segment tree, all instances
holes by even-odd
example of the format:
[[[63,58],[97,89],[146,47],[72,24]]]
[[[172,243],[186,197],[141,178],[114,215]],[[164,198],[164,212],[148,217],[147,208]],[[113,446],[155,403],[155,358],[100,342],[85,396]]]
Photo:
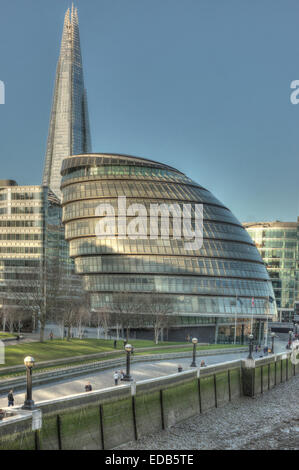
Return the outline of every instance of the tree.
[[[152,324],[154,332],[154,340],[157,345],[159,341],[159,336],[163,341],[163,329],[168,328],[175,323],[175,317],[173,314],[173,308],[174,304],[173,300],[170,296],[154,295],[150,295],[147,299],[146,305],[146,309],[149,315],[150,319],[150,323]]]
[[[26,313],[16,306],[12,305],[6,305],[4,310],[5,312],[5,323],[8,327],[9,332],[12,333],[17,330],[19,334],[23,324],[23,322],[26,318]]]
[[[33,276],[22,280],[17,287],[12,291],[8,286],[8,292],[13,293],[17,306],[31,313],[34,319],[33,323],[36,324],[36,319],[38,319],[40,326],[40,341],[44,342],[44,333],[46,324],[48,319],[54,312],[58,302],[59,294],[60,271],[58,263],[47,267],[47,271],[41,270]]]
[[[67,268],[57,256],[49,261],[36,273],[25,280],[20,281],[18,288],[14,288],[13,295],[18,306],[31,313],[34,319],[33,324],[37,318],[40,326],[40,341],[43,342],[45,329],[47,323],[50,318],[57,320],[60,322],[70,324],[71,320],[72,310],[74,310],[76,302],[83,296],[81,277],[79,283],[79,276],[69,272]],[[61,313],[65,310],[64,314]]]
[[[105,339],[108,339],[108,335],[109,327],[111,326],[111,322],[112,316],[110,311],[104,307],[100,307],[102,308],[94,309],[93,312],[92,319],[94,324],[96,325],[97,331],[97,337],[99,340],[100,334],[100,330],[103,329],[104,333]]]
[[[130,329],[135,326],[138,321],[138,317],[142,309],[143,302],[143,298],[137,294],[124,292],[117,293],[113,297],[113,302],[111,306],[112,317],[117,321],[117,325],[121,326],[122,330],[126,332],[126,340],[129,340],[130,333]]]
[[[61,326],[62,338],[64,338],[65,327],[67,330],[67,340],[70,340],[72,334],[72,330],[76,328],[77,336],[82,339],[83,333],[83,328],[86,324],[89,317],[89,303],[88,298],[82,287],[82,284],[78,285],[74,282],[74,278],[69,275],[60,276],[59,290],[58,288],[54,316],[53,314],[53,319]]]

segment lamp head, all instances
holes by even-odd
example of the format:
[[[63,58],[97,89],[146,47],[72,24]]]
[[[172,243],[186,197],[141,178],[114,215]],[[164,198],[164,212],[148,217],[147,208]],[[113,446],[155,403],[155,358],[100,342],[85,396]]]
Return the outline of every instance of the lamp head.
[[[31,356],[26,356],[24,359],[24,363],[26,367],[30,367],[29,368],[34,366],[35,361],[33,357]]]
[[[249,339],[252,340],[253,338],[253,334],[249,334]]]
[[[195,337],[192,338],[192,343],[195,344],[199,343],[198,342],[198,339]]]
[[[125,345],[125,349],[127,352],[131,352],[132,350],[132,345],[128,344]]]

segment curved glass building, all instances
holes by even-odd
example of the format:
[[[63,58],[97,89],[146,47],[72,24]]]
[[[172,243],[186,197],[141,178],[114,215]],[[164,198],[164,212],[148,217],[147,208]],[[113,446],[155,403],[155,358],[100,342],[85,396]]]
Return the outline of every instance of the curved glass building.
[[[151,160],[126,155],[106,154],[87,154],[67,157],[63,161],[62,167],[63,219],[70,248],[70,256],[74,258],[77,272],[83,275],[84,287],[91,295],[91,304],[94,309],[111,305],[116,294],[123,292],[146,295],[171,296],[176,325],[169,332],[169,339],[183,339],[189,334],[198,336],[201,341],[230,340],[235,336],[241,343],[253,326],[256,337],[262,338],[266,318],[276,314],[272,285],[261,257],[251,238],[241,224],[227,208],[207,190],[174,168]],[[114,215],[118,218],[119,197],[126,197],[126,208],[132,204],[143,204],[149,215],[152,204],[174,204],[183,210],[184,205],[189,208],[193,220],[196,205],[203,204],[203,242],[200,249],[186,250],[185,239],[173,236],[176,215],[171,219],[169,239],[161,237],[160,226],[158,236],[154,239],[144,234],[133,238],[119,234],[117,222],[113,227],[114,232],[102,237],[96,236],[99,220],[113,212],[99,212],[99,205],[106,204],[113,209]],[[134,211],[127,214],[126,223],[128,227],[135,215]],[[143,218],[149,235],[149,216]]]

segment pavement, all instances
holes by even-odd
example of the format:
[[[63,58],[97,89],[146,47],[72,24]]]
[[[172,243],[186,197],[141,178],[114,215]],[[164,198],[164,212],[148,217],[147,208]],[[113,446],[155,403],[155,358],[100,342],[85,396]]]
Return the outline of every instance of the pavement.
[[[53,384],[47,384],[34,387],[33,392],[33,398],[35,402],[54,399],[60,397],[84,392],[84,386],[90,380],[93,390],[99,390],[114,385],[113,374],[116,369],[108,369],[99,372],[91,373],[75,378],[61,379]],[[131,375],[137,381],[168,375],[177,372],[178,364],[182,365],[183,370],[190,369],[191,357],[191,353],[189,358],[178,358],[170,360],[158,360],[160,361],[133,363],[131,366]],[[202,356],[198,352],[196,361],[198,366],[203,358],[207,366],[217,364],[247,357],[248,352],[244,353],[234,353],[210,356]],[[15,393],[15,405],[19,405],[23,404],[25,397],[25,391]],[[276,340],[276,352],[285,351],[285,340]],[[0,398],[0,407],[7,407],[7,397],[2,395]],[[254,353],[254,357],[258,358],[260,355]]]

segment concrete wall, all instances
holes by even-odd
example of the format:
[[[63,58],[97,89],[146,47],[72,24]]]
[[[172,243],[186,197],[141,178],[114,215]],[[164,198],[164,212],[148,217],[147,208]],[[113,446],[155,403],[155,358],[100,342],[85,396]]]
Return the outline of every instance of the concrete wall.
[[[37,449],[111,449],[147,434],[157,432],[195,415],[207,412],[213,408],[223,406],[230,401],[236,400],[243,395],[254,396],[264,392],[285,380],[290,380],[294,374],[299,372],[299,367],[292,364],[287,353],[253,361],[237,360],[213,366],[183,372],[165,377],[147,380],[132,384],[126,384],[101,390],[38,403],[38,408],[42,410],[43,422],[41,431],[32,431],[29,420],[0,422],[0,449]]]

